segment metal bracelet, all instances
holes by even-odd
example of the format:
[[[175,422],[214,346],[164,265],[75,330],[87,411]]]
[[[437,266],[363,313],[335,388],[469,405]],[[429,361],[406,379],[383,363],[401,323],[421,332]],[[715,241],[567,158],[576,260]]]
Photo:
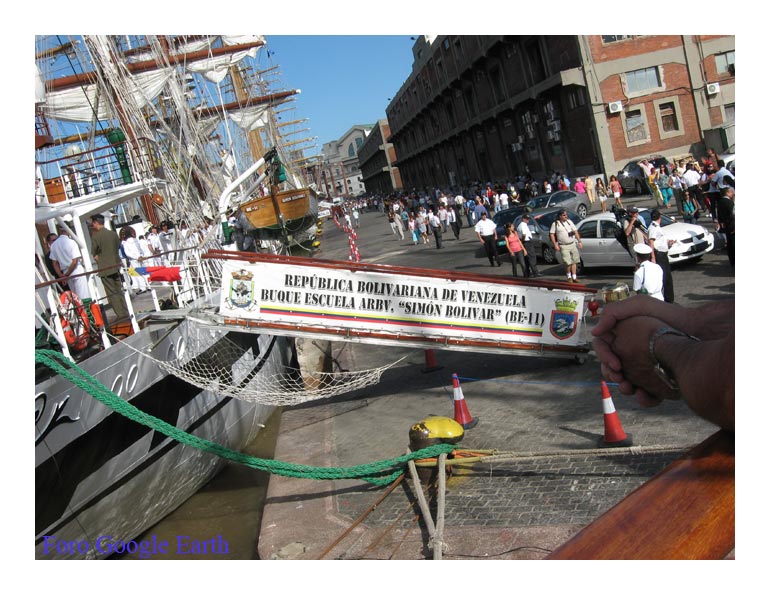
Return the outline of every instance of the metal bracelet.
[[[653,364],[654,371],[661,380],[672,390],[679,391],[679,387],[673,374],[659,362],[655,354],[655,345],[657,340],[664,335],[670,334],[690,339],[699,342],[700,339],[683,332],[670,327],[665,326],[660,328],[651,335],[649,342],[649,355]]]

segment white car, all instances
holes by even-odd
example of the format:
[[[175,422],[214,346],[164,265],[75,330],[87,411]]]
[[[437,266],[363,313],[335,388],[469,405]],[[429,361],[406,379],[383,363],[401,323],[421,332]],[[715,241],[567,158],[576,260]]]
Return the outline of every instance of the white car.
[[[725,167],[735,175],[735,159],[734,146],[732,145],[726,153],[719,155],[718,159],[724,161]]]
[[[634,259],[617,238],[619,234],[623,233],[621,225],[612,212],[594,214],[581,221],[578,227],[583,246],[581,254],[583,268],[600,267],[632,267],[635,263]],[[714,236],[700,225],[678,222],[663,214],[660,222],[665,238],[675,240],[668,253],[669,263],[677,263],[699,258],[714,249]],[[640,219],[646,230],[650,222],[651,210],[644,208],[639,209]]]

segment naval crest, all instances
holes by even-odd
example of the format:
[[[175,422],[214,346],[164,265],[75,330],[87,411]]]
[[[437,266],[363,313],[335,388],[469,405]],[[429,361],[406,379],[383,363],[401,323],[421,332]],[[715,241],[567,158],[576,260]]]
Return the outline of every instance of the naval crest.
[[[577,328],[578,316],[576,309],[578,302],[566,297],[566,298],[555,300],[555,310],[551,312],[550,329],[551,334],[558,339],[563,340],[572,336],[575,332]]]
[[[255,290],[254,274],[247,270],[241,269],[231,273],[231,277],[228,294],[227,305],[232,308],[241,308],[252,311],[258,306],[254,300]]]

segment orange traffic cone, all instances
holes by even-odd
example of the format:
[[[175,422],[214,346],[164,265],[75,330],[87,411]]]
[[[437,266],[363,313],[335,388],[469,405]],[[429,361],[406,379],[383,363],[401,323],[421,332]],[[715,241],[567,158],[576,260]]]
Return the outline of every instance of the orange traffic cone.
[[[478,419],[472,418],[468,410],[462,390],[460,386],[459,379],[456,373],[452,373],[453,383],[454,415],[455,421],[460,424],[463,428],[467,430],[476,426]]]
[[[433,372],[442,369],[443,367],[439,365],[434,354],[434,350],[430,349],[425,349],[425,358],[426,366],[422,370],[423,373]]]
[[[613,447],[627,446],[632,445],[632,440],[631,435],[627,435],[623,429],[613,403],[609,390],[605,381],[601,381],[601,385],[603,405],[605,433],[600,446]]]

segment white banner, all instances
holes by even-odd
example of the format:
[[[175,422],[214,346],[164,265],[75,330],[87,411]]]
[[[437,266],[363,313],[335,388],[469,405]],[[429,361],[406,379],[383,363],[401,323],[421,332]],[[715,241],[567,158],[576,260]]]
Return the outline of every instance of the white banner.
[[[220,313],[226,319],[238,319],[324,330],[351,330],[371,333],[379,337],[430,338],[476,341],[585,347],[587,340],[582,332],[585,292],[524,286],[510,283],[483,282],[399,274],[276,263],[251,263],[224,261]]]

